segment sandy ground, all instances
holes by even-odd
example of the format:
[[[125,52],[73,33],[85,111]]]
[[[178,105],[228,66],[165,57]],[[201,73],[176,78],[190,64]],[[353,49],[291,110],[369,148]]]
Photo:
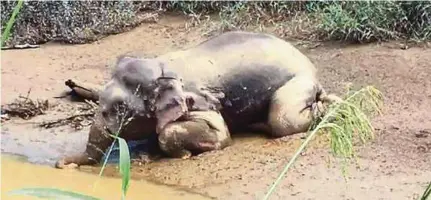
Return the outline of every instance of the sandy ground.
[[[359,168],[350,167],[348,183],[344,182],[339,166],[328,163],[329,154],[327,148],[322,147],[320,140],[315,140],[312,147],[298,160],[277,189],[271,199],[417,199],[431,179],[431,118],[428,113],[431,108],[431,49],[415,48],[404,50],[386,45],[372,45],[343,47],[326,45],[311,49],[301,49],[309,56],[319,69],[321,81],[330,92],[341,92],[346,82],[352,82],[356,85],[376,85],[385,95],[385,115],[374,120],[378,135],[374,142],[360,149]],[[30,98],[46,98],[60,105],[53,108],[45,115],[39,116],[29,121],[15,119],[2,123],[2,151],[29,156],[31,162],[52,164],[56,158],[66,154],[83,151],[87,137],[88,127],[78,132],[67,127],[45,130],[34,127],[34,123],[47,119],[66,115],[62,111],[71,109],[73,105],[62,100],[52,99],[65,89],[64,81],[68,79],[76,79],[90,83],[101,84],[109,78],[109,63],[119,54],[134,51],[141,51],[150,56],[196,44],[206,38],[197,30],[187,31],[182,28],[182,20],[162,20],[159,24],[145,24],[129,32],[109,37],[93,44],[77,45],[46,44],[37,49],[2,51],[1,60],[2,86],[1,96],[2,104],[8,103],[19,95],[25,95],[31,87]],[[238,134],[234,140],[234,145],[222,151],[206,153],[189,160],[165,159],[158,162],[133,167],[133,178],[145,179],[186,189],[219,199],[261,199],[301,142],[300,135],[272,141],[257,134]],[[95,171],[98,169],[86,167],[86,171]]]

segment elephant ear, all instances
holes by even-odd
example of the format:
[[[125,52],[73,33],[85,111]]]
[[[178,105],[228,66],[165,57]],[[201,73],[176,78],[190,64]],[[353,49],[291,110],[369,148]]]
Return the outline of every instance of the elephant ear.
[[[177,120],[188,113],[188,111],[187,107],[183,106],[179,100],[174,100],[174,103],[166,104],[157,104],[156,102],[156,108],[157,106],[155,113],[157,120],[157,131],[158,133],[168,124]]]

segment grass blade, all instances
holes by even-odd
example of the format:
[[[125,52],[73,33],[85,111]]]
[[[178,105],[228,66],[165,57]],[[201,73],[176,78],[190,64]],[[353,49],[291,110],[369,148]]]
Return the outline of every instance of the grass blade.
[[[9,38],[10,32],[11,29],[15,21],[15,19],[21,8],[23,4],[23,0],[18,0],[17,5],[16,5],[12,14],[8,22],[7,23],[6,27],[2,35],[1,42],[1,47],[3,47],[4,43]]]
[[[131,176],[130,173],[130,165],[131,167],[129,149],[127,143],[123,138],[117,137],[118,143],[119,141],[120,156],[120,160],[119,165],[120,169],[120,173],[122,176],[122,190],[123,194],[122,195],[122,199],[124,199],[126,195],[127,191],[129,187],[129,181]]]
[[[421,200],[429,200],[429,198],[431,194],[431,182],[430,182],[424,192],[420,199]]]
[[[71,200],[101,200],[98,198],[82,194],[69,191],[52,188],[21,188],[23,189],[13,190],[7,193],[10,195],[24,195],[36,197],[46,199]]]

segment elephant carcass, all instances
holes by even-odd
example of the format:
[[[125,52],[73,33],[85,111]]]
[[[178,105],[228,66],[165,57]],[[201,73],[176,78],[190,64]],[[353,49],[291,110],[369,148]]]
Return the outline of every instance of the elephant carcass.
[[[142,58],[146,64],[153,67],[164,66],[181,78],[183,86],[165,90],[156,90],[157,96],[154,102],[156,116],[176,116],[168,122],[155,124],[148,126],[137,123],[142,127],[153,127],[148,129],[157,129],[160,147],[168,154],[174,157],[183,157],[189,155],[193,149],[184,144],[192,144],[193,148],[203,150],[202,146],[207,146],[206,150],[220,149],[229,144],[228,133],[243,129],[258,123],[267,125],[269,136],[280,137],[306,131],[313,119],[313,114],[322,104],[341,100],[337,96],[327,94],[317,79],[317,71],[313,63],[303,54],[291,44],[281,39],[269,34],[238,31],[233,31],[219,35],[188,49],[166,53],[155,58]],[[220,101],[219,112],[208,110],[200,114],[199,127],[194,124],[187,124],[192,118],[186,118],[190,102],[199,102],[200,97],[204,97],[203,105],[209,101]],[[190,130],[194,130],[193,137],[184,137]],[[206,112],[210,115],[221,115],[221,117],[203,117]],[[189,94],[197,95],[197,101]],[[214,124],[225,124],[216,128]],[[200,133],[196,130],[207,130]],[[209,139],[203,136],[212,135]],[[145,134],[139,132],[140,137]],[[172,147],[168,144],[177,144]],[[183,128],[189,126],[194,128]]]
[[[281,39],[269,34],[240,31],[231,31],[209,39],[189,49],[166,53],[154,59],[170,68],[184,80],[184,90],[206,92],[218,97],[222,107],[220,111],[231,133],[259,123],[268,125],[270,136],[278,137],[306,131],[313,118],[313,113],[317,116],[319,107],[322,111],[322,104],[342,100],[335,95],[327,94],[317,79],[317,70],[314,65],[307,57],[291,44]]]

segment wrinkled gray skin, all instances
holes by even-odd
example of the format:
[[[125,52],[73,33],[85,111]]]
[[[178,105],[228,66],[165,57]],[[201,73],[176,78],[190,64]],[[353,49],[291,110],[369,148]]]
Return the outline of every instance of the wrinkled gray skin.
[[[232,31],[212,38],[188,49],[164,54],[154,59],[170,68],[183,79],[185,91],[204,91],[218,97],[222,107],[220,113],[231,132],[247,129],[256,124],[266,124],[268,135],[275,137],[280,137],[306,131],[315,116],[320,115],[324,112],[323,104],[342,100],[336,96],[327,94],[317,79],[317,70],[312,62],[301,52],[289,43],[272,35],[239,31]],[[218,90],[218,95],[212,92]]]
[[[251,128],[258,124],[264,125],[266,133],[273,137],[281,137],[306,131],[314,118],[324,112],[323,104],[341,100],[338,96],[327,94],[317,79],[317,71],[312,62],[303,54],[288,42],[268,34],[237,31],[233,31],[216,36],[189,49],[167,53],[152,59],[143,59],[146,67],[166,66],[179,78],[167,80],[174,90],[157,89],[155,93],[157,97],[154,103],[156,110],[157,125],[144,126],[141,119],[140,136],[146,135],[145,130],[157,129],[160,148],[171,157],[187,157],[195,150],[206,151],[221,149],[230,144],[230,133]],[[203,111],[193,116],[191,102]],[[219,111],[211,111],[214,106]],[[76,164],[86,164],[82,162]],[[223,130],[224,125],[227,129]]]
[[[229,133],[223,125],[210,122],[206,119],[214,113],[203,114],[210,110],[215,110],[220,108],[219,102],[216,97],[200,95],[196,93],[186,92],[180,78],[161,63],[125,55],[119,57],[112,73],[112,79],[104,86],[103,90],[95,92],[89,96],[97,96],[99,100],[99,108],[96,113],[94,121],[90,129],[86,150],[82,154],[70,156],[63,158],[56,163],[56,168],[74,167],[81,165],[90,165],[98,163],[114,139],[108,135],[120,131],[120,136],[126,140],[139,140],[146,139],[157,132],[161,131],[168,123],[175,121],[186,121],[187,126],[178,128],[178,123],[169,124],[168,128],[178,130],[180,135],[171,135],[172,138],[162,137],[155,142],[165,143],[164,147],[169,148],[176,152],[183,152],[174,145],[187,146],[188,152],[192,151],[198,153],[207,150],[218,149],[226,146],[230,139]],[[172,137],[195,138],[201,138],[192,143],[188,143],[177,140],[173,141]],[[185,154],[180,157],[191,155]]]

